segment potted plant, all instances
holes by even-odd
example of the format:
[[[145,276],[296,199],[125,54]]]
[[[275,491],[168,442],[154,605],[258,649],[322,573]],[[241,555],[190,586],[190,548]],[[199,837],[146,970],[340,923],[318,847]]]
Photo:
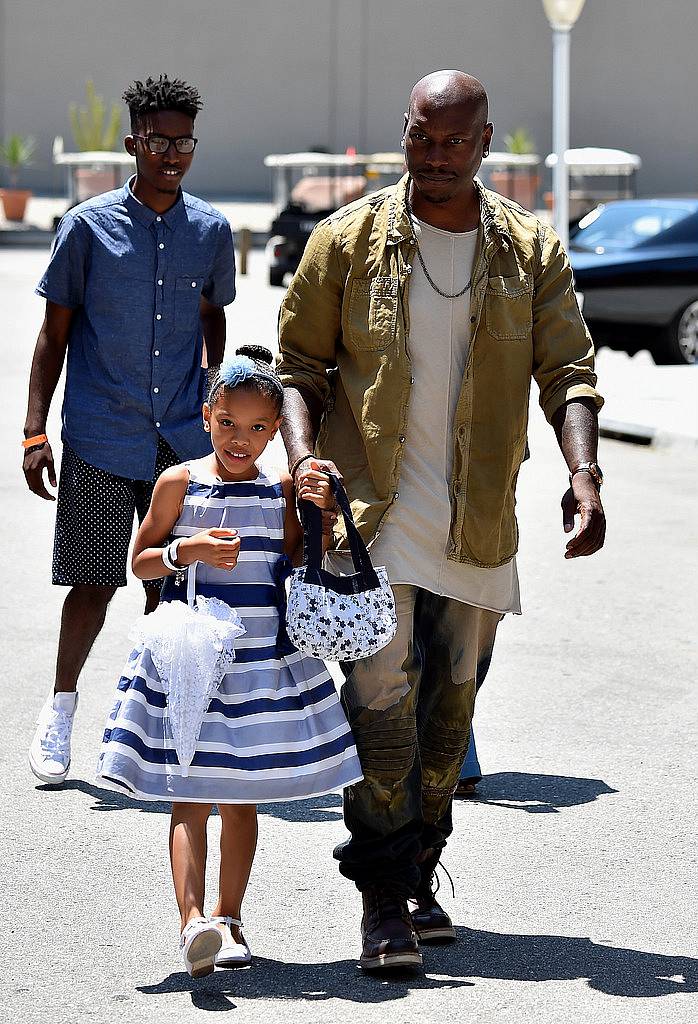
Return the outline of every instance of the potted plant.
[[[537,172],[537,164],[517,166],[513,162],[511,167],[501,171],[494,171],[491,175],[492,186],[498,191],[512,199],[526,209],[532,210],[535,206],[538,190],[540,186],[540,177]],[[535,142],[525,127],[520,127],[505,136],[503,140],[505,151],[515,157],[535,154]]]
[[[69,111],[72,131],[76,146],[79,151],[92,153],[106,151],[111,152],[115,151],[121,128],[121,107],[113,101],[108,111],[104,98],[97,94],[93,81],[89,79],[86,83],[86,106],[80,107],[76,104],[71,104]],[[113,171],[94,167],[78,167],[74,171],[77,197],[79,202],[113,188]]]
[[[10,134],[0,142],[0,161],[8,170],[10,188],[0,189],[0,196],[4,210],[4,215],[7,221],[23,221],[27,203],[32,193],[28,190],[17,189],[20,169],[31,164],[36,145],[33,137]]]

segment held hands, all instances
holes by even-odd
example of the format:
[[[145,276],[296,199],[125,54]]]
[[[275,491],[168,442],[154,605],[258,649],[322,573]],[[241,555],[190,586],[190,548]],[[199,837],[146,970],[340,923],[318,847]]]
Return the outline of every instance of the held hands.
[[[570,533],[574,528],[575,515],[580,514],[580,524],[576,535],[569,540],[566,546],[565,558],[569,559],[593,554],[603,546],[605,537],[606,525],[605,515],[598,490],[590,474],[585,472],[578,472],[572,479],[572,483],[563,496],[561,503],[563,515],[563,525],[565,533]]]
[[[329,481],[328,472],[334,472],[338,474],[333,463],[314,459],[303,463],[297,472],[295,480],[298,498],[312,503],[322,510],[323,528],[323,534],[329,536],[338,517],[337,504]],[[325,471],[321,472],[321,466]]]
[[[43,475],[46,470],[49,484],[56,489],[57,481],[54,461],[50,445],[47,440],[40,448],[30,449],[25,453],[23,461],[23,470],[28,487],[34,493],[48,501],[54,501],[57,499],[46,488]]]
[[[230,571],[234,569],[237,563],[241,542],[236,530],[221,528],[211,528],[181,541],[177,551],[177,564],[188,565],[196,561],[201,561],[213,567]]]

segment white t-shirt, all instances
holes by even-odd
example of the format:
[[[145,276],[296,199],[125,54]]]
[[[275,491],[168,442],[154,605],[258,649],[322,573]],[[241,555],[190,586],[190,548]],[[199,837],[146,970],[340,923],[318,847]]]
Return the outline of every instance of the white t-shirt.
[[[470,345],[470,288],[460,298],[446,299],[434,291],[425,277],[419,260],[415,255],[409,289],[410,340],[409,349],[413,377],[405,444],[398,487],[399,495],[370,549],[373,564],[386,566],[391,583],[415,585],[437,594],[494,611],[521,613],[516,559],[491,569],[446,559],[451,517],[449,486],[452,471],[454,438],[453,424]],[[457,233],[439,229],[413,218],[421,253],[430,275],[442,291],[452,294],[464,288],[472,273],[478,230]],[[328,562],[333,571],[352,572],[349,553],[329,552]]]

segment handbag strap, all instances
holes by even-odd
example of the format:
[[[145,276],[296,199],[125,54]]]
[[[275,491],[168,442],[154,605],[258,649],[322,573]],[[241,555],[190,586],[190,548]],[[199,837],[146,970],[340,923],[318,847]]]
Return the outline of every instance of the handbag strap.
[[[196,597],[196,567],[199,562],[195,562],[191,563],[187,570],[187,603],[190,608],[194,608]]]
[[[331,486],[337,500],[344,522],[355,572],[364,574],[371,588],[380,585],[365,544],[355,524],[348,497],[341,481],[335,474],[328,474]],[[300,505],[304,534],[304,564],[309,570],[319,571],[322,563],[322,511],[311,502],[301,501]]]

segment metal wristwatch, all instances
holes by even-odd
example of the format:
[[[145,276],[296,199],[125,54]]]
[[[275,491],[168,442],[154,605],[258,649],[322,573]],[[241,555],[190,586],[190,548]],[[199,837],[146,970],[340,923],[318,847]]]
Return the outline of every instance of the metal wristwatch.
[[[586,472],[591,476],[599,492],[603,483],[603,473],[597,462],[582,462],[569,474],[569,482],[572,483],[573,478],[577,473]]]

